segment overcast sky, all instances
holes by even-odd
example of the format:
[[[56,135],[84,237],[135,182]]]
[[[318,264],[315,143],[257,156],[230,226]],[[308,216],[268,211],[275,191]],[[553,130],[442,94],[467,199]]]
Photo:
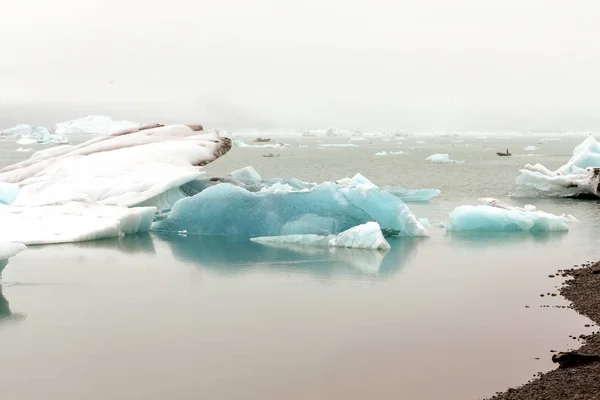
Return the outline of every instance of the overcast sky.
[[[131,111],[150,110],[162,118],[195,118],[198,122],[231,120],[242,125],[266,124],[303,128],[335,125],[358,129],[459,130],[528,129],[600,129],[600,2],[579,0],[411,0],[294,0],[21,0],[3,3],[0,15],[0,114],[6,105],[90,103]]]

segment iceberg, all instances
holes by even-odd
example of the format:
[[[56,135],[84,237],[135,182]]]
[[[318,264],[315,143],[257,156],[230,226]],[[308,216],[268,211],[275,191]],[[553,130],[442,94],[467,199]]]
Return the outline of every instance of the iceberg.
[[[200,134],[191,127],[184,125],[173,125],[133,131],[92,140],[77,146],[64,146],[43,152],[34,153],[31,158],[3,169],[0,173],[0,181],[17,183],[21,189],[19,196],[12,205],[33,206],[59,204],[74,201],[129,207],[139,205],[156,205],[148,201],[199,177],[203,174],[198,167],[209,163],[227,152],[231,148],[230,139],[218,137],[214,134]]]
[[[433,198],[438,196],[442,192],[438,189],[408,189],[400,187],[391,187],[387,186],[389,187],[384,187],[384,191],[385,190],[404,201],[405,202],[425,202],[429,201]]]
[[[434,154],[426,158],[426,160],[436,164],[461,164],[465,161],[461,161],[453,160],[449,158],[449,154]]]
[[[569,229],[567,223],[576,222],[576,218],[570,215],[556,215],[537,210],[535,206],[527,205],[523,208],[513,206],[495,199],[486,198],[480,200],[485,204],[474,206],[466,205],[457,207],[450,213],[450,217],[446,227],[446,231],[478,231],[517,232],[521,231],[534,232],[566,231]]]
[[[552,197],[600,197],[599,187],[600,183],[600,143],[590,136],[573,150],[572,156],[568,162],[556,170],[552,171],[540,164],[527,164],[520,170],[516,180],[516,185],[511,196],[518,197],[535,197],[539,196]]]
[[[231,146],[230,140],[214,134],[204,134],[200,125],[181,125],[159,126],[153,125],[116,132],[110,135],[95,138],[76,146],[60,146],[36,152],[27,160],[5,167],[0,173],[0,195],[5,203],[10,201],[10,205],[0,205],[0,219],[3,228],[0,232],[0,241],[39,244],[73,242],[112,237],[148,231],[158,207],[170,206],[186,195],[179,187],[202,176],[201,167],[228,152]]]
[[[376,155],[374,156],[380,156],[395,155],[399,155],[406,154],[402,151],[395,151],[397,152],[391,151],[382,151],[374,154]]]
[[[94,134],[105,135],[117,131],[136,128],[141,126],[141,124],[135,122],[114,120],[108,116],[93,115],[69,121],[57,123],[49,130],[57,135],[68,136],[74,134]]]
[[[538,150],[538,147],[531,145],[529,146],[527,146],[522,149],[525,151],[534,151]]]
[[[378,187],[358,173],[352,178],[345,178],[336,182],[325,182],[315,186],[298,180],[259,182],[249,185],[242,183],[238,184],[217,179],[212,186],[199,182],[197,194],[180,200],[169,211],[162,214],[152,226],[151,230],[167,232],[185,231],[190,234],[265,236],[275,236],[301,234],[312,234],[323,235],[336,234],[367,222],[376,221],[388,235],[427,236],[427,230],[401,200]]]
[[[0,181],[0,203],[5,205],[10,204],[17,198],[20,191],[20,189],[18,185],[10,183],[5,183]]]
[[[0,242],[0,263],[14,256],[20,252],[26,249],[26,245],[22,243],[6,242]]]
[[[32,148],[22,148],[20,147],[15,151],[20,152],[28,152],[32,150]]]
[[[138,207],[132,208],[107,206],[77,202],[72,202],[64,204],[48,206],[32,207],[4,206],[0,205],[0,220],[2,224],[0,231],[0,242],[17,242],[30,245],[76,242],[122,236],[135,233],[148,231],[153,220],[156,211],[156,207]]]
[[[10,128],[0,131],[0,136],[12,137],[16,137],[20,138],[15,143],[22,145],[28,145],[36,143],[49,144],[49,143],[56,144],[60,144],[69,142],[66,138],[58,134],[52,133],[47,128],[32,125],[20,124]]]
[[[390,245],[385,239],[377,222],[368,222],[368,223],[353,227],[337,235],[329,235],[325,236],[312,234],[304,235],[294,235],[250,238],[252,241],[265,244],[278,244],[287,243],[299,245],[322,246],[337,247],[374,250],[379,249],[389,249]]]
[[[281,143],[270,143],[264,144],[250,145],[241,140],[237,139],[236,139],[232,141],[232,147],[243,148],[274,148],[278,149],[290,147],[290,145],[289,144]]]

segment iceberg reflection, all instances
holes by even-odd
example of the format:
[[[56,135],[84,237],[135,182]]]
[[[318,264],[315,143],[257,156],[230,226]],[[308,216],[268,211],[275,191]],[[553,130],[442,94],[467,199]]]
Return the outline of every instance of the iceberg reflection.
[[[265,269],[277,272],[307,273],[321,277],[340,275],[370,278],[384,278],[400,272],[414,257],[418,243],[427,239],[399,237],[388,239],[391,247],[388,251],[379,251],[338,248],[325,248],[295,245],[266,246],[250,241],[248,237],[232,236],[191,235],[187,236],[163,233],[153,233],[154,236],[166,242],[170,247],[174,256],[180,261],[197,265],[216,274],[234,274],[243,273],[253,269]]]

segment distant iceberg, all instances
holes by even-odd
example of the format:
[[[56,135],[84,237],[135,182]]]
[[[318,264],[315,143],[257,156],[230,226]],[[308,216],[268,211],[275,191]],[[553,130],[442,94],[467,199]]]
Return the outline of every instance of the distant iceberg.
[[[291,146],[289,144],[279,143],[274,143],[260,144],[250,145],[239,139],[236,139],[232,141],[232,147],[243,148],[274,148],[279,149],[289,147]]]
[[[426,160],[436,164],[461,164],[465,162],[463,161],[459,161],[450,159],[449,154],[434,154],[426,158]]]
[[[147,231],[154,218],[157,208],[166,204],[170,205],[186,195],[178,187],[203,176],[200,167],[227,153],[231,146],[230,140],[214,134],[204,134],[200,125],[177,125],[163,126],[152,125],[116,132],[110,135],[97,137],[79,145],[55,147],[36,152],[29,159],[6,167],[0,171],[0,198],[12,200],[10,205],[0,205],[0,241],[33,244],[59,243],[98,239]],[[15,185],[20,188],[15,199],[13,190]]]
[[[446,226],[447,231],[482,231],[513,232],[524,231],[535,232],[568,231],[568,223],[578,221],[573,216],[565,215],[560,216],[536,210],[536,206],[528,205],[523,208],[513,206],[495,199],[487,198],[480,200],[486,204],[474,206],[466,205],[458,207],[451,212],[449,220]]]
[[[527,146],[522,149],[525,151],[534,151],[538,150],[538,147],[531,145],[529,146]]]
[[[11,128],[0,130],[0,136],[19,138],[15,143],[22,145],[28,145],[37,143],[46,144],[61,144],[68,143],[68,139],[60,135],[51,132],[47,129],[43,127],[23,124],[19,124]]]
[[[382,151],[374,154],[376,155],[374,156],[379,156],[396,155],[401,155],[406,154],[402,151]]]
[[[401,187],[392,187],[388,186],[383,189],[404,201],[405,202],[425,202],[429,201],[433,198],[438,196],[442,192],[438,189],[408,189]]]
[[[516,185],[512,195],[516,197],[536,197],[540,196],[551,197],[600,197],[600,144],[593,136],[589,136],[573,150],[573,155],[568,162],[556,170],[552,171],[540,164],[527,164],[520,170],[516,180]]]
[[[359,147],[358,145],[351,143],[326,143],[322,144],[319,144],[319,147]]]
[[[376,220],[387,235],[426,236],[428,231],[401,200],[376,186],[360,174],[334,182],[326,182],[316,185],[296,180],[286,180],[256,181],[253,171],[247,170],[211,182],[199,181],[187,185],[184,189],[189,194],[196,192],[193,196],[179,200],[168,212],[163,213],[152,226],[152,230],[171,232],[185,231],[189,234],[268,236],[307,234],[327,235],[340,233],[353,227]]]
[[[56,135],[67,136],[75,134],[91,134],[106,135],[118,131],[141,127],[140,123],[122,120],[113,120],[111,117],[99,115],[91,115],[86,117],[64,122],[60,122],[54,125],[50,130]]]
[[[259,243],[268,244],[278,244],[287,243],[299,245],[352,248],[377,250],[378,249],[389,249],[390,245],[385,239],[377,222],[370,222],[351,228],[337,235],[313,235],[315,234],[260,237],[252,238],[251,240]]]

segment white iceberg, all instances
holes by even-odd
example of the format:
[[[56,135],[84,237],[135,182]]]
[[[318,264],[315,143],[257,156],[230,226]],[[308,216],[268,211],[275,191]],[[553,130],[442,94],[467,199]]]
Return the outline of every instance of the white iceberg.
[[[513,206],[495,199],[487,198],[480,200],[486,204],[474,206],[466,205],[455,208],[450,214],[449,222],[445,224],[447,231],[481,231],[514,232],[522,231],[535,232],[568,231],[568,223],[578,221],[571,215],[556,215],[537,210],[533,205],[527,205],[523,208]]]
[[[399,155],[406,154],[402,151],[382,151],[374,154],[376,155],[374,156],[380,156],[395,155]]]
[[[32,150],[32,148],[24,148],[19,147],[16,151],[19,152],[28,152]]]
[[[512,194],[516,197],[535,197],[539,196],[552,197],[578,197],[583,196],[600,197],[599,187],[600,183],[600,143],[595,140],[593,136],[589,136],[573,150],[573,155],[567,163],[553,171],[540,164],[527,164],[520,170],[516,180],[516,186]]]
[[[539,149],[538,147],[531,145],[529,146],[527,146],[522,149],[525,151],[535,151]]]
[[[264,144],[250,145],[239,139],[236,139],[232,141],[232,147],[243,148],[274,148],[278,149],[290,147],[290,145],[289,144],[281,143],[270,143]]]
[[[461,164],[465,162],[463,161],[459,161],[450,159],[449,154],[441,154],[437,153],[439,154],[434,154],[426,158],[426,160],[436,164]]]
[[[383,189],[404,201],[405,202],[425,202],[429,201],[433,198],[438,196],[442,192],[438,189],[409,189],[401,187],[392,187],[388,186]]]
[[[214,134],[202,134],[200,126],[173,125],[162,127],[145,127],[117,132],[111,135],[95,138],[77,146],[62,146],[48,149],[35,153],[27,160],[4,168],[0,174],[0,181],[4,181],[2,188],[12,182],[21,189],[10,205],[0,206],[0,219],[2,226],[0,233],[0,241],[39,244],[71,242],[111,237],[147,231],[154,218],[157,206],[170,206],[185,195],[178,187],[199,178],[203,173],[198,168],[226,153],[231,147],[230,140]],[[2,197],[6,198],[9,191],[2,190]]]
[[[49,144],[49,143],[56,144],[68,143],[67,139],[60,135],[52,133],[47,129],[43,127],[23,124],[20,124],[10,128],[0,131],[0,136],[9,137],[16,137],[20,138],[15,143],[22,145],[28,145],[36,143]]]
[[[86,117],[64,122],[60,122],[56,124],[50,129],[54,134],[59,135],[67,136],[75,134],[95,134],[104,135],[112,133],[116,131],[125,130],[140,127],[142,124],[134,122],[114,120],[107,116],[95,115],[91,115]]]
[[[6,242],[0,242],[0,262],[7,260],[9,258],[14,256],[20,252],[26,249],[26,245],[22,243]]]
[[[337,234],[358,225],[376,220],[386,233],[410,236],[427,236],[427,230],[400,199],[379,188],[358,173],[354,178],[345,178],[336,182],[326,182],[316,185],[296,180],[277,180],[246,183],[222,178],[216,180],[213,185],[198,181],[185,189],[187,193],[198,193],[191,197],[179,200],[168,213],[164,213],[152,226],[152,230],[171,232],[185,231],[189,234],[239,235],[254,236],[274,236],[298,234]]]
[[[364,224],[351,228],[337,235],[326,235],[326,236],[310,234],[306,235],[293,235],[250,238],[253,241],[266,244],[273,243],[287,243],[299,245],[320,246],[339,247],[348,248],[377,250],[378,249],[389,249],[390,245],[385,239],[377,222],[369,222]]]

